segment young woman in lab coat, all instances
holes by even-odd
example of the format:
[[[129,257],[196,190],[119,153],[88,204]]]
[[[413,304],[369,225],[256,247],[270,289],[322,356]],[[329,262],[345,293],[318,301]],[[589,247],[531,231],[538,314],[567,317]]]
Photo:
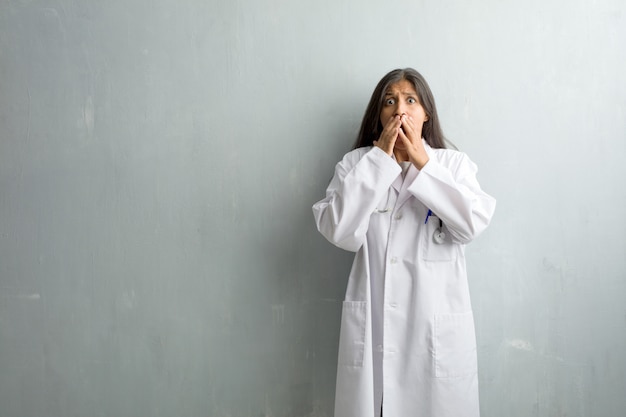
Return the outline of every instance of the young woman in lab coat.
[[[376,86],[364,116],[355,148],[338,163],[324,199],[313,205],[314,217],[319,231],[336,246],[356,253],[343,305],[338,360],[335,417],[379,417],[383,412],[386,417],[475,417],[479,416],[476,339],[465,264],[465,246],[488,226],[495,209],[495,199],[481,190],[476,178],[477,167],[464,153],[446,148],[432,93],[423,77],[412,68],[390,71]]]

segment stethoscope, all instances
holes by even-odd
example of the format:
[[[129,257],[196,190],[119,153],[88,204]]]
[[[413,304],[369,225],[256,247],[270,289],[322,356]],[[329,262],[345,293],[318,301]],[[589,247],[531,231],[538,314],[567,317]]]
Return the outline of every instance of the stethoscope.
[[[439,227],[434,231],[433,235],[433,239],[435,243],[439,244],[443,244],[445,241],[446,235],[443,229],[443,222],[441,218],[439,218]],[[376,212],[381,214],[391,211],[391,207],[389,207],[389,195],[387,199],[387,203],[384,209],[376,209]],[[433,216],[437,217],[430,208],[427,213],[426,218],[424,224],[426,225],[430,217]]]
[[[433,239],[435,243],[439,244],[443,244],[445,240],[446,235],[444,231],[443,230],[443,222],[441,218],[439,218],[439,227],[434,231],[433,235]],[[434,213],[429,208],[424,224],[427,224],[428,220],[430,216],[434,215]]]

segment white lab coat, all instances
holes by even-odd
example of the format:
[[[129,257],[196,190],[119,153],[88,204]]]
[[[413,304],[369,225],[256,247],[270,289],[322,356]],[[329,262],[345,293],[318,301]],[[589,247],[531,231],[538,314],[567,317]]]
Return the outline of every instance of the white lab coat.
[[[374,417],[380,415],[381,401],[384,401],[384,415],[394,417],[479,417],[476,340],[466,272],[464,246],[488,226],[495,208],[495,199],[483,192],[476,179],[476,166],[464,153],[447,149],[433,149],[423,141],[430,159],[420,172],[412,164],[403,179],[400,166],[394,159],[377,147],[359,148],[348,153],[337,165],[324,199],[313,205],[314,217],[319,231],[336,246],[356,253],[349,279],[342,311],[335,406],[335,417]],[[434,242],[433,236],[442,220],[445,241],[441,244]],[[429,208],[434,213],[425,224]]]

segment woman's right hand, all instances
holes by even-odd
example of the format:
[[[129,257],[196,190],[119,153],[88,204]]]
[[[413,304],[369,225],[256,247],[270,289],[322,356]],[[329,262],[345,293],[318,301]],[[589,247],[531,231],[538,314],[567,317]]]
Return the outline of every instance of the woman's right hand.
[[[373,142],[374,146],[376,146],[380,148],[390,156],[392,156],[396,140],[398,140],[399,130],[402,124],[400,116],[396,115],[396,116],[391,117],[384,127],[378,140]]]

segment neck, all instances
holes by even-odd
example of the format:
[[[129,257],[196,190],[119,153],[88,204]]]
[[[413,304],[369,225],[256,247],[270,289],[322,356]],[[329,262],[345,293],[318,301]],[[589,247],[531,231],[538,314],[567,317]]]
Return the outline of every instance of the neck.
[[[405,151],[394,149],[394,155],[398,163],[409,161],[408,153]]]

